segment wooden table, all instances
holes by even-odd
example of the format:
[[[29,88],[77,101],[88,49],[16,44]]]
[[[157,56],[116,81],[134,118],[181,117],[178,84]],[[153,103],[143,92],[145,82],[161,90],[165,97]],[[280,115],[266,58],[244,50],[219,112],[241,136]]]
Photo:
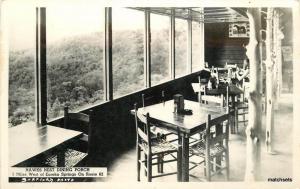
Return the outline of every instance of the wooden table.
[[[182,152],[180,152],[182,157],[182,162],[181,171],[181,176],[178,177],[178,181],[189,181],[189,137],[194,134],[200,131],[205,129],[205,124],[207,119],[207,115],[211,113],[212,120],[217,118],[226,114],[226,108],[215,107],[211,107],[208,105],[197,102],[186,100],[184,101],[185,105],[185,109],[191,109],[194,113],[191,115],[185,115],[173,113],[174,109],[174,100],[169,100],[164,103],[160,103],[140,108],[137,110],[143,113],[149,112],[150,117],[154,119],[159,127],[167,129],[176,132],[178,128],[180,130],[179,143],[182,147]],[[132,113],[134,112],[132,109]]]
[[[37,124],[33,122],[29,122],[13,127],[9,128],[9,166],[15,166],[49,150],[62,146],[73,139],[78,138],[82,136],[82,132],[61,128],[49,125],[42,126]],[[63,148],[58,155],[58,166],[64,166],[64,158],[65,158]]]

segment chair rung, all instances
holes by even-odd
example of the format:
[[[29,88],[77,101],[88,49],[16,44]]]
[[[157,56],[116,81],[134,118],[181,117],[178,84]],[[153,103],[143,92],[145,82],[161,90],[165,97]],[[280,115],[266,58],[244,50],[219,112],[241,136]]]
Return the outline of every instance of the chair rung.
[[[175,139],[171,140],[166,140],[171,143],[172,142],[178,141],[178,139]]]
[[[200,181],[203,182],[207,182],[207,179],[203,178],[201,178],[197,176],[190,174],[189,175],[189,176],[195,178]]]
[[[212,164],[219,168],[222,168],[222,166],[218,164],[214,163],[216,162],[210,161]]]
[[[211,176],[213,176],[222,171],[227,168],[225,167],[221,167],[221,168],[216,171],[215,170],[212,174],[211,172]]]
[[[164,134],[165,136],[174,135],[178,135],[175,133],[169,132],[171,133]]]
[[[148,171],[147,167],[143,164],[141,164],[142,167],[147,173]]]
[[[161,163],[167,163],[177,161],[177,159],[171,159],[173,160],[168,160],[160,162]],[[152,165],[157,165],[158,163],[157,161],[156,163],[152,163]]]
[[[190,171],[199,166],[198,164],[196,165],[195,165],[190,168],[189,167],[189,171]]]
[[[148,161],[146,160],[139,160],[140,163],[146,163]],[[158,162],[158,158],[152,158],[152,160],[157,160]]]
[[[155,178],[165,176],[176,174],[178,173],[176,172],[170,172],[172,173],[168,173],[157,175],[152,176],[152,178]]]
[[[188,163],[195,165],[199,165],[205,162],[205,160],[202,160],[202,161],[198,163],[196,162],[191,161]]]

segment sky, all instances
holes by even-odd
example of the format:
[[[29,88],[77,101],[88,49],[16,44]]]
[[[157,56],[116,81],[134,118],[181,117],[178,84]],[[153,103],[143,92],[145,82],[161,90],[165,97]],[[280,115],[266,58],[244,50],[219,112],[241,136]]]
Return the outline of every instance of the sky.
[[[71,3],[72,6],[57,4],[53,4],[46,7],[47,42],[49,44],[53,43],[63,38],[102,31],[104,30],[104,8],[91,4],[77,4]],[[22,3],[11,3],[6,6],[5,13],[7,20],[7,24],[9,39],[9,48],[16,50],[31,48],[35,48],[35,35],[36,9],[34,5]],[[124,8],[113,8],[113,30],[123,30],[135,28],[143,29],[144,19],[142,12]],[[161,25],[166,23],[162,20],[156,19],[156,23],[152,25],[153,29],[161,27]]]
[[[47,44],[54,43],[62,38],[96,32],[104,30],[104,7],[92,2],[86,3],[83,1],[78,1],[78,3],[73,3],[77,1],[72,1],[72,3],[57,3],[47,4],[46,6],[47,38]],[[20,1],[8,1],[4,9],[4,13],[6,20],[9,38],[9,48],[15,50],[32,48],[35,49],[35,38],[36,4],[30,3],[20,3]],[[113,7],[113,30],[120,30],[136,28],[143,29],[144,20],[143,15],[141,12],[123,8]],[[151,29],[153,30],[161,28],[163,24],[165,29],[166,19],[155,18],[155,22],[151,22]],[[284,29],[290,28],[288,26]]]

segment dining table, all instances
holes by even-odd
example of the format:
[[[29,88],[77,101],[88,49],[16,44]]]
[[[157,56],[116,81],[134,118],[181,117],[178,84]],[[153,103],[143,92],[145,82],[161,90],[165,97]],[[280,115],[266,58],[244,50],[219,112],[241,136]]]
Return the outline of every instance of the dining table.
[[[204,130],[206,126],[206,122],[208,114],[210,114],[212,120],[216,119],[227,114],[226,108],[221,107],[211,106],[197,102],[188,100],[184,100],[184,109],[192,111],[192,114],[183,114],[174,112],[174,100],[169,100],[164,102],[163,102],[139,108],[137,111],[142,111],[140,112],[144,114],[149,113],[149,115],[152,119],[155,125],[156,126],[169,131],[173,131],[175,133],[179,133],[178,139],[178,143],[180,147],[178,154],[182,157],[181,165],[179,169],[179,173],[177,179],[178,181],[189,182],[189,151],[190,137],[195,134]],[[216,133],[220,132],[221,127],[216,129]],[[131,110],[131,113],[134,114],[134,110]]]
[[[9,153],[9,166],[19,166],[39,155],[51,151],[49,150],[59,149],[58,152],[57,162],[59,167],[65,167],[65,156],[64,152],[68,144],[74,140],[81,137],[84,134],[81,132],[59,127],[54,126],[50,125],[42,125],[35,122],[28,122],[12,127],[8,128],[9,145],[8,143]]]

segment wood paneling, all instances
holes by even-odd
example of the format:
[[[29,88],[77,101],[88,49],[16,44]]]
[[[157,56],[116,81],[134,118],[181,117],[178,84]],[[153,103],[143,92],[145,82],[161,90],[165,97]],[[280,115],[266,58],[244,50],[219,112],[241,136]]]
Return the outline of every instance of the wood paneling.
[[[229,38],[229,23],[213,23],[209,24],[205,24],[205,61],[209,63],[209,65],[223,67],[226,63],[231,64],[236,64],[242,67],[245,56],[245,50],[243,44],[245,45],[249,43],[249,38]]]

